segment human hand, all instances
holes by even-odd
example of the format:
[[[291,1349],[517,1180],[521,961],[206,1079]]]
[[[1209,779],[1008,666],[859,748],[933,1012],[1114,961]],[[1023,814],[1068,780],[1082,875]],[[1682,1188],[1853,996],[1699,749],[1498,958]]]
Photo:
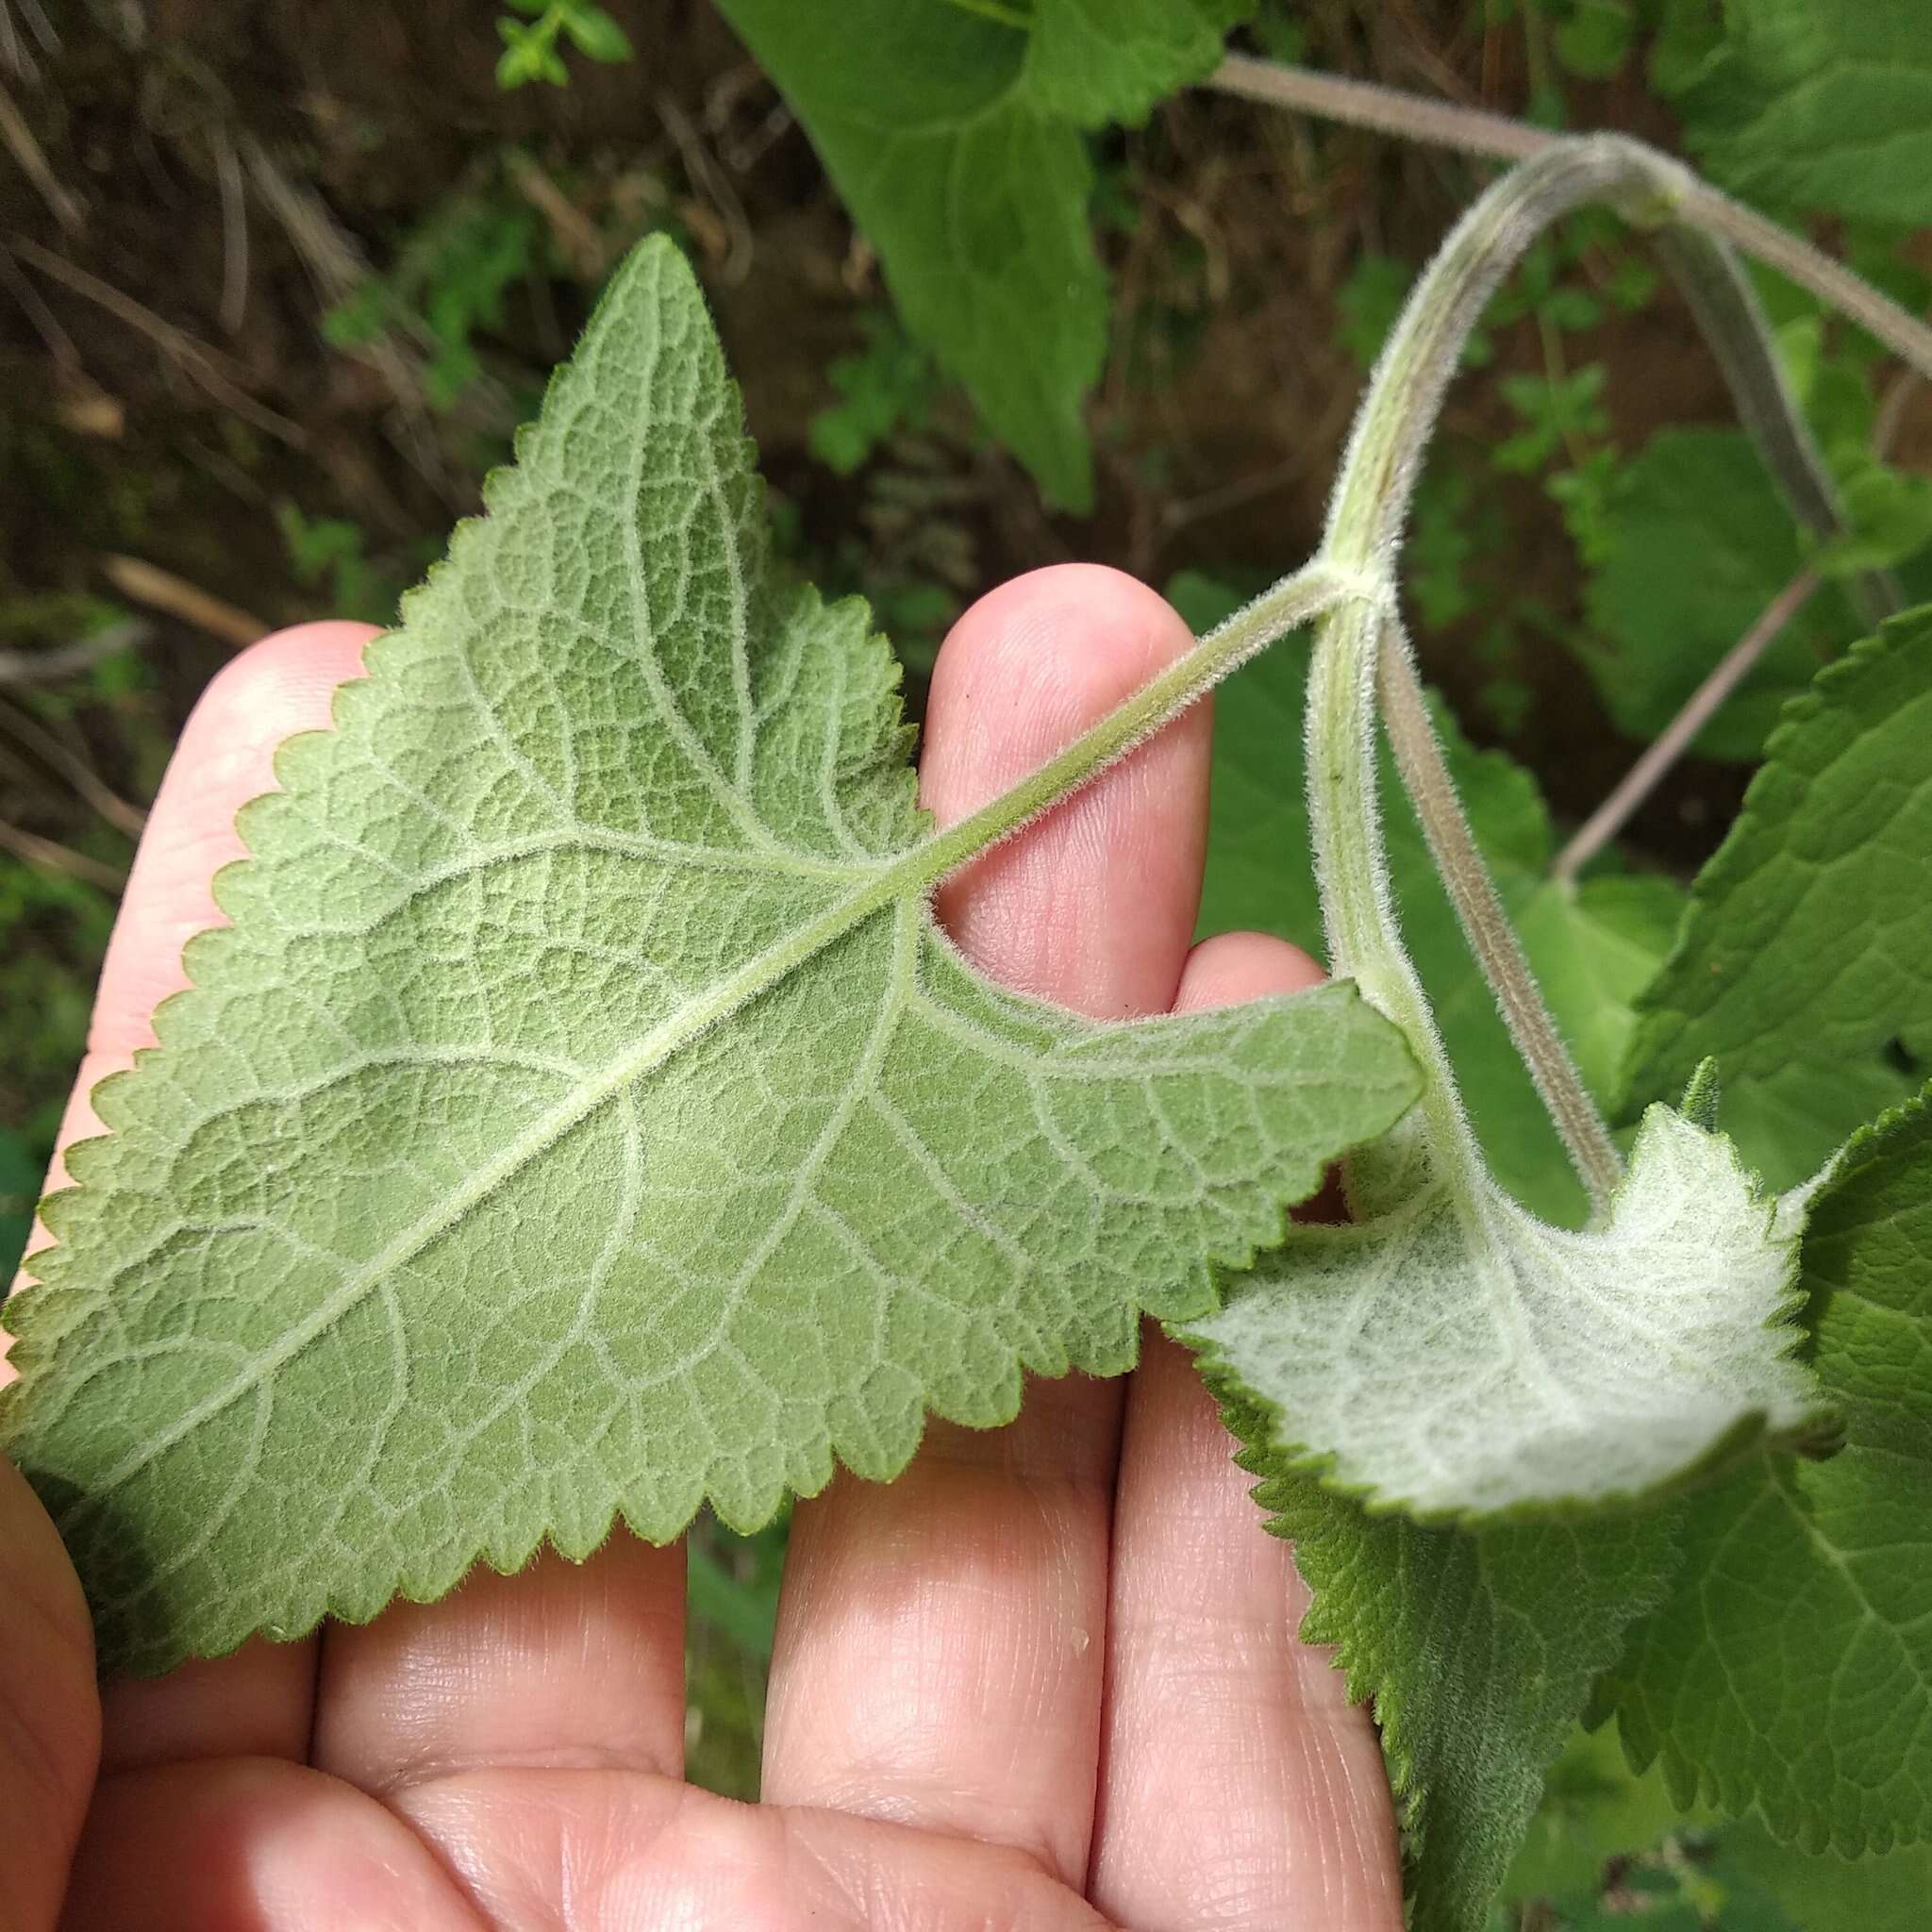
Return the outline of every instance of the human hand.
[[[0,1461],[0,1932],[317,1932],[660,1928],[1079,1932],[1244,1927],[1400,1932],[1400,1886],[1391,1802],[1373,1728],[1324,1656],[1293,1639],[1306,1598],[1285,1545],[1264,1536],[1226,1437],[1186,1357],[1149,1326],[1140,1370],[1120,1381],[1032,1381],[1018,1422],[985,1433],[934,1423],[911,1469],[888,1488],[841,1476],[794,1513],[771,1679],[760,1806],[733,1804],[682,1783],[684,1554],[618,1535],[580,1567],[546,1555],[512,1577],[480,1569],[450,1598],[142,1681],[96,1686],[80,1588],[33,1493]],[[1308,985],[1318,973],[1293,947],[1252,934],[1191,946],[1206,828],[1209,720],[1204,705],[942,890],[939,910],[964,951],[1002,982],[1102,1017],[1208,1007]],[[270,755],[285,736],[327,724],[330,691],[358,673],[366,626],[324,623],[276,634],[218,676],[189,724],[154,810],[117,924],[63,1141],[99,1130],[87,1093],[149,1042],[153,1007],[179,986],[182,941],[216,920],[211,874],[241,851],[233,813],[272,783]],[[1114,573],[1071,565],[1009,583],[963,617],[938,661],[928,713],[921,791],[942,822],[957,819],[1022,775],[1188,644],[1186,627],[1154,594]]]

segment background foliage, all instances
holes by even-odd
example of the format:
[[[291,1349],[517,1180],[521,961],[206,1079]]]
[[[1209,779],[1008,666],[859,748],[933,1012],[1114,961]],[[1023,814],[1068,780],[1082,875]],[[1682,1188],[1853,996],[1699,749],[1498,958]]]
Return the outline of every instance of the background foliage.
[[[120,879],[178,724],[207,676],[254,633],[325,611],[384,621],[507,444],[620,253],[642,232],[670,232],[696,260],[745,393],[790,559],[830,590],[863,589],[917,675],[964,602],[1006,575],[1073,556],[1101,558],[1159,584],[1200,624],[1310,548],[1358,382],[1418,267],[1486,168],[1192,91],[1230,26],[1248,49],[1558,125],[1617,126],[1687,151],[1724,186],[1823,234],[1908,308],[1932,297],[1932,46],[1919,0],[1132,0],[1133,33],[1093,0],[854,0],[832,63],[805,7],[770,0],[516,1],[500,11],[447,0],[0,3],[0,1248],[18,1242],[75,1059]],[[1537,247],[1492,308],[1424,482],[1411,552],[1410,604],[1482,838],[1535,962],[1605,1099],[1692,873],[1731,824],[1778,708],[1863,629],[1838,578],[1854,566],[1891,569],[1913,598],[1932,596],[1932,404],[1861,336],[1766,277],[1787,366],[1859,521],[1857,546],[1808,557],[1753,458],[1685,315],[1612,221],[1579,216]],[[1678,1813],[1597,1734],[1562,1759],[1504,1910],[1514,1925],[1890,1926],[1932,1892],[1924,1854],[1838,1865],[1794,1857],[1756,1829]],[[1561,1218],[1580,1208],[1407,825],[1397,824],[1394,861],[1416,946],[1497,1170],[1524,1199]],[[751,1790],[782,1533],[744,1542],[708,1528],[693,1541],[692,1769],[724,1790]],[[1807,567],[1825,580],[1571,902],[1543,883],[1556,846],[1756,616]],[[1206,928],[1255,923],[1313,940],[1311,896],[1277,872],[1297,808],[1284,799],[1244,853],[1241,746],[1295,701],[1298,661],[1277,652],[1228,694]],[[1857,1108],[1924,1080],[1925,1033],[1859,1043]]]

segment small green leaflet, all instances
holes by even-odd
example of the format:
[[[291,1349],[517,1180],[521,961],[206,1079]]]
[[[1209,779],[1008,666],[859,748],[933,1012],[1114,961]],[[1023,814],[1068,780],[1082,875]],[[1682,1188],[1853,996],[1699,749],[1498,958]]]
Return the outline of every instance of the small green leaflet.
[[[1607,1691],[1636,1762],[1659,1755],[1679,1802],[1700,1795],[1739,1814],[1755,1806],[1777,1839],[1849,1857],[1932,1840],[1932,1100],[1924,1094],[1855,1138],[1815,1193],[1804,1242],[1805,1283],[1815,1317],[1817,1375],[1844,1416],[1845,1447],[1824,1464],[1791,1467],[1756,1460],[1685,1504],[1686,1563],[1673,1595],[1638,1627]]]
[[[1912,225],[1932,221],[1932,39],[1924,0],[1725,0],[1724,40],[1690,75],[1674,75],[1687,143],[1703,169],[1746,201],[1780,208]]]
[[[1670,949],[1683,895],[1675,882],[1657,875],[1593,874],[1571,890],[1546,876],[1556,848],[1548,813],[1533,776],[1502,753],[1474,749],[1439,708],[1436,720],[1465,810],[1527,955],[1588,1084],[1604,1100],[1614,1094],[1634,1017],[1632,1002]],[[1309,848],[1302,733],[1308,658],[1307,642],[1293,637],[1241,668],[1217,691],[1212,805],[1200,933],[1253,928],[1273,931],[1320,957],[1324,944]],[[1497,1180],[1540,1216],[1562,1225],[1581,1224],[1587,1204],[1467,944],[1391,763],[1385,756],[1381,789],[1391,876],[1407,945],[1429,995],[1474,1128]],[[1210,629],[1241,601],[1214,580],[1184,573],[1168,585],[1168,594],[1197,632]]]
[[[1716,1056],[1722,1071],[1725,1123],[1747,1158],[1776,1186],[1792,1185],[1812,1173],[1864,1121],[1910,1093],[1913,1083],[1895,1062],[1932,1048],[1932,606],[1894,619],[1818,676],[1813,691],[1790,707],[1724,844],[1699,876],[1677,948],[1647,994],[1632,1053],[1629,1091],[1639,1102],[1679,1091],[1704,1055]]]
[[[1567,1524],[1502,1525],[1476,1532],[1422,1526],[1397,1516],[1375,1516],[1280,1466],[1270,1444],[1278,1426],[1264,1409],[1211,1374],[1230,1426],[1244,1444],[1241,1464],[1263,1478],[1254,1493],[1274,1533],[1290,1538],[1314,1601],[1300,1632],[1307,1641],[1337,1644],[1353,1697],[1373,1702],[1405,1827],[1411,1932],[1478,1932],[1537,1805],[1545,1769],[1561,1749],[1594,1678],[1616,1656],[1628,1622],[1661,1594],[1674,1553],[1667,1515],[1611,1515]]]
[[[1585,592],[1590,629],[1575,645],[1617,726],[1636,741],[1653,739],[1804,565],[1804,552],[1792,520],[1747,436],[1734,429],[1661,430],[1619,472],[1602,522],[1601,548]],[[1799,611],[1695,741],[1707,757],[1757,759],[1785,701],[1804,691],[1819,666],[1863,628],[1839,585],[1826,585]]]
[[[1003,992],[975,975],[935,926],[925,897],[939,870],[915,803],[891,658],[857,601],[830,607],[769,580],[761,495],[719,350],[690,270],[661,239],[633,253],[475,522],[336,703],[336,728],[284,746],[275,792],[241,816],[252,858],[219,882],[230,925],[192,941],[190,991],[157,1016],[161,1046],[94,1095],[109,1135],[75,1147],[36,1287],[10,1307],[22,1379],[0,1404],[0,1439],[49,1503],[91,1594],[105,1664],[156,1672],[182,1658],[447,1591],[477,1558],[512,1570],[545,1539],[581,1557],[623,1517],[647,1538],[675,1536],[707,1497],[740,1529],[827,1481],[835,1457],[876,1479],[904,1466],[928,1411],[989,1425],[1016,1412],[1022,1371],[1118,1373],[1133,1361],[1140,1311],[1193,1319],[1212,1306],[1211,1262],[1241,1266],[1342,1150],[1387,1128],[1418,1084],[1401,1039],[1345,986],[1219,1013],[1107,1026]]]
[[[1431,1523],[1637,1500],[1737,1454],[1762,1435],[1799,1441],[1820,1419],[1808,1375],[1787,1355],[1798,1333],[1774,1333],[1790,1311],[1796,1233],[1773,1230],[1774,1204],[1753,1184],[1726,1140],[1659,1106],[1647,1113],[1607,1224],[1578,1232],[1551,1228],[1485,1178],[1464,1180],[1434,1151],[1420,1115],[1351,1164],[1349,1224],[1302,1227],[1227,1289],[1224,1306],[1188,1333],[1208,1369],[1261,1399],[1277,1418],[1274,1448],[1282,1467],[1314,1471],[1338,1491]]]

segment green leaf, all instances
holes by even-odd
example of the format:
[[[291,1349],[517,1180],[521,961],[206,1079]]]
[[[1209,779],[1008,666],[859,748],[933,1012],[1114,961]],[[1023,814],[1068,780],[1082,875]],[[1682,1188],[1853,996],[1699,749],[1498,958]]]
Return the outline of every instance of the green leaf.
[[[1754,1807],[1778,1840],[1849,1857],[1932,1840],[1932,1103],[1924,1094],[1855,1138],[1813,1198],[1804,1243],[1804,1283],[1815,1312],[1817,1377],[1844,1416],[1845,1447],[1825,1463],[1793,1468],[1757,1460],[1690,1501],[1684,1514],[1687,1562],[1674,1592],[1636,1630],[1607,1689],[1635,1762],[1659,1755],[1678,1802],[1701,1796],[1738,1814]]]
[[[1740,197],[1762,205],[1914,225],[1932,222],[1932,44],[1924,0],[1725,0],[1724,41],[1687,78],[1676,102],[1688,145],[1705,170]]]
[[[1081,406],[1105,359],[1108,292],[1086,215],[1092,176],[1079,130],[1041,107],[1026,80],[1030,41],[1024,33],[939,0],[849,0],[831,32],[824,11],[786,0],[721,0],[726,17],[791,104],[858,225],[875,249],[906,325],[967,388],[992,431],[1015,452],[1056,504],[1083,510],[1091,503],[1091,462]]]
[[[1592,634],[1578,650],[1618,727],[1636,741],[1654,738],[1805,564],[1804,551],[1794,525],[1747,437],[1733,430],[1689,429],[1661,431],[1623,469],[1600,524],[1604,553],[1586,588],[1586,608]],[[1756,758],[1785,701],[1804,690],[1822,662],[1837,654],[1861,626],[1835,586],[1817,593],[1787,626],[1694,742],[1706,757]]]
[[[1189,1327],[1209,1372],[1260,1398],[1279,1419],[1274,1447],[1283,1468],[1312,1471],[1338,1491],[1428,1522],[1471,1521],[1641,1499],[1737,1457],[1763,1436],[1794,1442],[1816,1429],[1819,1408],[1807,1374],[1788,1357],[1798,1332],[1784,1325],[1797,1257],[1796,1229],[1774,1228],[1774,1204],[1754,1186],[1727,1141],[1659,1106],[1647,1112],[1606,1223],[1580,1232],[1553,1228],[1523,1209],[1484,1175],[1459,1174],[1430,1142],[1420,1114],[1350,1165],[1350,1224],[1301,1227],[1226,1291],[1224,1307]]]
[[[1932,1039],[1932,606],[1895,619],[1819,676],[1812,691],[1790,706],[1727,840],[1698,878],[1682,934],[1667,966],[1642,1001],[1643,1016],[1633,1048],[1629,1090],[1640,1100],[1677,1091],[1707,1054],[1720,1061],[1726,1124],[1750,1160],[1780,1187],[1809,1175],[1861,1122],[1910,1092],[1912,1082],[1892,1062],[1895,1042]]]
[[[1112,122],[1141,123],[1161,99],[1205,77],[1220,60],[1226,32],[1254,11],[1258,0],[1035,0],[1025,74],[1028,88],[1041,110],[1095,129]]]
[[[1555,845],[1546,808],[1532,775],[1501,753],[1474,750],[1439,708],[1436,717],[1452,774],[1521,941],[1587,1081],[1602,1099],[1614,1094],[1634,1017],[1631,1004],[1669,950],[1683,893],[1666,878],[1613,874],[1588,878],[1573,891],[1546,879]],[[1217,692],[1210,829],[1199,928],[1201,935],[1247,928],[1274,932],[1320,957],[1324,942],[1309,853],[1303,736],[1308,648],[1290,638],[1238,672]],[[1586,1202],[1476,966],[1391,760],[1385,758],[1381,786],[1391,874],[1408,948],[1424,978],[1479,1140],[1497,1177],[1516,1198],[1549,1221],[1579,1223]],[[1196,630],[1211,628],[1241,600],[1211,579],[1187,573],[1168,584],[1168,595]]]
[[[1536,1807],[1545,1769],[1560,1751],[1595,1676],[1616,1657],[1626,1624],[1659,1595],[1674,1557],[1669,1517],[1654,1513],[1463,1531],[1372,1514],[1280,1466],[1271,1447],[1279,1421],[1229,1385],[1217,1384],[1225,1419],[1244,1446],[1238,1461],[1263,1478],[1255,1492],[1274,1532],[1294,1541],[1296,1563],[1314,1596],[1300,1635],[1307,1641],[1336,1645],[1353,1697],[1372,1702],[1405,1828],[1411,1932],[1478,1932]]]
[[[186,956],[192,988],[157,1014],[160,1048],[94,1091],[108,1135],[70,1150],[75,1188],[45,1204],[58,1242],[17,1308],[19,1382],[0,1406],[0,1436],[54,1511],[94,1606],[104,1663],[145,1669],[447,1590],[479,1557],[508,1571],[548,1540],[578,1558],[623,1519],[653,1540],[678,1533],[704,1499],[743,1529],[846,1465],[881,1480],[905,1465],[927,1410],[983,1425],[1015,1413],[1022,1371],[1118,1373],[1134,1360],[1139,1312],[1206,1313],[1216,1258],[1239,1267],[1343,1147],[1384,1130],[1418,1085],[1400,1038],[1346,987],[1222,1012],[1111,1026],[1001,991],[974,974],[932,922],[930,884],[998,827],[932,839],[916,808],[891,656],[856,600],[829,607],[770,581],[760,491],[704,304],[681,258],[660,239],[634,251],[475,522],[336,701],[335,728],[283,747],[274,792],[240,817],[251,858],[217,885],[229,927],[197,937]]]
[[[591,59],[608,64],[626,62],[633,58],[633,48],[622,26],[602,7],[587,4],[587,0],[573,0],[561,15],[561,28],[576,48]]]

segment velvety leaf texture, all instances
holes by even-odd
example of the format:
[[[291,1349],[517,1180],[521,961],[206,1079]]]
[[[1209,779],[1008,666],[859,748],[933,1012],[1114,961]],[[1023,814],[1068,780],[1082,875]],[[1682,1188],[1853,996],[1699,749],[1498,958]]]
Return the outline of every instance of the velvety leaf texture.
[[[1680,1803],[1700,1795],[1737,1813],[1755,1807],[1778,1840],[1848,1856],[1932,1840],[1932,1102],[1924,1095],[1857,1137],[1814,1198],[1804,1241],[1805,1280],[1816,1321],[1816,1373],[1844,1418],[1845,1447],[1828,1462],[1795,1467],[1757,1461],[1689,1500],[1683,1518],[1688,1558],[1674,1592],[1635,1632],[1609,1690],[1628,1746],[1640,1765],[1658,1754]]]
[[[1679,1092],[1703,1056],[1715,1056],[1722,1074],[1724,1123],[1748,1158],[1776,1185],[1791,1185],[1814,1172],[1860,1123],[1908,1094],[1913,1083],[1901,1067],[1932,1040],[1932,606],[1897,618],[1819,675],[1812,691],[1790,706],[1726,841],[1699,876],[1678,946],[1642,1001],[1643,1016],[1632,1047],[1630,1091],[1640,1101]]]
[[[1081,406],[1104,361],[1108,309],[1107,281],[1094,247],[1086,208],[1092,179],[1082,139],[1074,123],[1041,108],[1025,83],[1030,38],[1024,31],[938,0],[849,0],[836,9],[788,0],[721,0],[722,10],[792,106],[858,225],[874,246],[905,323],[967,387],[993,432],[1021,458],[1053,501],[1081,510],[1091,501],[1091,467]]]
[[[1346,988],[1181,1019],[1106,1026],[996,991],[971,971],[935,926],[892,660],[860,607],[774,589],[766,573],[761,499],[732,390],[691,273],[661,239],[635,252],[486,504],[336,704],[336,728],[286,745],[275,792],[241,816],[251,858],[218,884],[231,924],[192,943],[190,991],[157,1016],[160,1047],[95,1093],[108,1135],[75,1147],[38,1286],[8,1307],[23,1380],[0,1400],[0,1438],[50,1504],[92,1596],[105,1663],[145,1669],[449,1589],[476,1558],[514,1568],[544,1539],[580,1557],[622,1517],[654,1540],[680,1531],[703,1499],[747,1529],[845,1463],[882,1479],[906,1463],[928,1409],[983,1425],[1015,1413],[1022,1370],[1118,1372],[1133,1360],[1139,1313],[1205,1314],[1215,1257],[1241,1265],[1343,1147],[1382,1131],[1415,1091],[1407,1049]]]
[[[1589,1087],[1604,1101],[1615,1094],[1634,1018],[1632,1003],[1671,947],[1683,893],[1674,881],[1653,875],[1600,875],[1568,888],[1547,878],[1555,845],[1548,813],[1533,776],[1503,754],[1473,748],[1439,706],[1435,722],[1473,829],[1535,973]],[[1274,932],[1320,957],[1324,943],[1310,856],[1303,739],[1308,653],[1305,641],[1291,637],[1241,669],[1217,691],[1210,825],[1199,928],[1202,935],[1249,928]],[[1563,1225],[1580,1224],[1588,1205],[1464,938],[1391,758],[1384,754],[1381,789],[1390,872],[1407,945],[1428,992],[1471,1118],[1497,1181],[1541,1217]],[[1219,623],[1240,601],[1208,579],[1187,574],[1168,585],[1168,595],[1198,631]]]
[[[1420,1114],[1351,1170],[1351,1224],[1302,1227],[1227,1289],[1225,1305],[1190,1331],[1211,1373],[1262,1399],[1279,1422],[1274,1448],[1283,1466],[1311,1469],[1337,1490],[1427,1521],[1470,1520],[1646,1497],[1735,1453],[1762,1433],[1796,1437],[1818,1419],[1809,1375],[1788,1357],[1798,1331],[1778,1325],[1790,1312],[1797,1241],[1773,1227],[1774,1204],[1753,1185],[1725,1141],[1659,1106],[1647,1114],[1605,1224],[1578,1232],[1542,1224],[1486,1181],[1456,1186],[1424,1142]],[[1374,1198],[1363,1198],[1361,1172],[1373,1160]]]
[[[1354,1698],[1372,1701],[1404,1823],[1412,1932],[1479,1932],[1537,1805],[1546,1768],[1561,1750],[1596,1674],[1615,1657],[1629,1620],[1657,1599],[1674,1557],[1667,1515],[1615,1515],[1569,1524],[1525,1524],[1474,1531],[1423,1527],[1399,1516],[1375,1516],[1281,1466],[1269,1445],[1281,1425],[1239,1391],[1221,1384],[1224,1416],[1244,1445],[1241,1464],[1264,1478],[1255,1492],[1273,1531],[1294,1541],[1296,1562],[1315,1596],[1300,1633],[1308,1641],[1336,1644]]]
[[[1744,199],[1777,207],[1915,225],[1932,221],[1932,39],[1924,0],[1724,0],[1725,38],[1678,96],[1686,141],[1702,166]]]

